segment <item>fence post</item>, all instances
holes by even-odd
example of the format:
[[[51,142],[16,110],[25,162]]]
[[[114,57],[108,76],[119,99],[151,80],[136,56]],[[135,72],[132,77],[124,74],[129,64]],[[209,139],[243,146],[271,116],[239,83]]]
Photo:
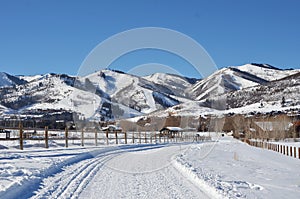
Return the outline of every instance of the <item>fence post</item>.
[[[298,156],[300,160],[300,148],[298,146]]]
[[[98,138],[97,129],[95,129],[95,145],[98,146]]]
[[[294,147],[294,158],[296,158],[296,147]]]
[[[105,134],[106,132],[106,143],[108,146],[109,142],[108,130],[106,130]]]
[[[147,135],[145,131],[144,135],[145,143],[147,143]]]
[[[291,158],[293,156],[292,152],[293,154],[292,146],[289,146],[290,150],[290,154]]]
[[[82,128],[81,135],[81,146],[84,146],[84,130]]]
[[[124,132],[125,144],[127,144],[127,134],[128,133]]]
[[[116,144],[118,144],[118,137],[116,129],[114,132],[115,134]]]
[[[132,132],[132,143],[134,144],[135,143],[134,132]]]
[[[49,148],[48,141],[48,128],[46,125],[45,130],[45,148]]]
[[[68,129],[66,126],[65,131],[65,147],[68,148]]]
[[[23,150],[23,127],[20,121],[19,126],[19,136],[20,146],[20,150]]]
[[[157,135],[155,131],[154,133],[154,139],[155,145],[157,142]]]
[[[139,132],[139,144],[141,144],[141,132]]]
[[[283,152],[282,145],[280,145],[280,152],[282,155]]]

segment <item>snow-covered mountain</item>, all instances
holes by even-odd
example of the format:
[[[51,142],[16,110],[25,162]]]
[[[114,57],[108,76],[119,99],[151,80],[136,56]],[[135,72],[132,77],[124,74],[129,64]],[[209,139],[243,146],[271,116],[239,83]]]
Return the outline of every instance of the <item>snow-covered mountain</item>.
[[[21,75],[17,76],[18,78],[26,81],[29,82],[36,80],[43,77],[43,75],[32,75],[28,76]]]
[[[162,85],[151,82],[143,78],[127,74],[118,71],[104,70],[89,75],[85,77],[72,77],[67,75],[49,74],[33,79],[25,84],[0,89],[0,101],[2,106],[17,111],[22,114],[43,114],[50,111],[59,112],[64,111],[71,112],[76,112],[83,118],[92,118],[103,119],[121,117],[131,117],[147,113],[173,106],[179,104],[181,98],[176,99],[172,90]]]
[[[90,92],[90,87],[92,86],[89,81],[82,82],[75,86],[75,83],[78,78],[65,75],[51,74],[47,74],[39,78],[34,79],[26,84],[8,88],[0,89],[0,100],[2,105],[13,110],[16,110],[18,114],[34,117],[40,117],[41,115],[57,113],[63,116],[55,118],[57,119],[62,119],[64,114],[68,113],[67,115],[74,113],[76,113],[83,118],[89,118],[94,117],[100,119],[99,116],[101,110],[103,115],[104,113],[101,107],[109,100],[102,96],[101,96],[99,91],[95,92]],[[111,103],[109,102],[110,108],[112,107]]]
[[[170,112],[174,116],[195,116],[236,114],[277,113],[283,112],[290,113],[300,113],[300,72],[293,75],[288,76],[282,79],[270,82],[265,85],[259,85],[243,89],[222,94],[218,96],[212,96],[199,101],[191,101],[183,103],[149,115],[151,117],[156,116],[167,117]]]
[[[89,81],[95,86],[95,90],[101,90],[101,92],[106,93],[109,98],[112,102],[118,103],[131,108],[138,111],[142,113],[149,113],[154,111],[160,109],[176,105],[181,102],[170,95],[176,95],[173,90],[161,84],[157,84],[148,80],[144,78],[128,74],[119,71],[103,70],[79,79],[80,82]]]
[[[188,91],[187,93],[187,89],[192,87],[197,81],[197,79],[192,78],[182,77],[178,75],[170,74],[158,73],[156,73],[145,77],[144,78],[151,82],[161,85],[162,85],[172,90],[172,91],[174,95],[183,97],[188,98],[190,97]]]
[[[273,103],[273,104],[277,103],[280,106],[293,106],[300,105],[300,72],[295,74],[291,75],[279,80],[272,81],[265,85],[261,85],[254,87],[249,88],[235,92],[225,94],[227,101],[227,108],[229,109],[233,108],[237,108],[245,106],[252,104],[260,104],[260,106],[264,107],[264,104]],[[284,97],[284,104],[281,103]]]
[[[294,74],[300,72],[300,70],[285,70],[279,69],[270,65],[266,64],[259,64],[251,63],[253,64],[248,64],[236,67],[238,69],[242,71],[247,72],[258,77],[259,77],[268,81],[272,81],[280,79]]]
[[[208,98],[199,102],[200,108],[197,110],[205,110],[198,114],[213,114],[217,115],[236,114],[251,114],[249,115],[258,114],[275,114],[279,113],[296,114],[300,115],[300,72],[295,74],[291,75],[279,80],[271,81],[265,85],[261,85],[255,86],[232,92],[226,93],[214,98]],[[206,110],[202,107],[209,107],[216,104],[223,104],[223,110]],[[188,113],[197,108],[197,106],[190,106],[187,111]],[[177,110],[178,114],[185,114],[184,111],[186,108],[182,110]]]
[[[269,65],[251,64],[241,66],[224,68],[217,71],[209,77],[198,81],[176,75],[158,73],[144,77],[140,77],[124,73],[120,71],[106,70],[99,71],[83,77],[76,77],[60,74],[48,74],[40,76],[17,77],[4,73],[0,73],[1,80],[0,95],[0,115],[6,113],[25,115],[27,117],[36,117],[47,116],[57,114],[56,119],[61,119],[74,113],[80,118],[89,118],[98,120],[115,119],[127,117],[133,117],[145,114],[153,113],[158,114],[165,114],[169,112],[181,112],[188,115],[193,114],[199,115],[202,112],[213,112],[214,109],[222,110],[223,109],[239,108],[259,103],[262,101],[267,103],[272,102],[279,104],[284,95],[286,98],[286,105],[288,106],[299,103],[299,70],[281,70]]]
[[[72,79],[68,79],[68,76],[58,75],[52,74],[48,74],[43,76],[41,79],[12,87],[0,90],[1,94],[1,104],[7,107],[17,110],[23,108],[28,108],[38,104],[49,104],[49,106],[53,107],[55,103],[59,101],[68,96],[72,86],[67,83],[72,81]]]
[[[236,68],[231,67],[229,68],[224,68],[214,73],[210,76],[198,82],[190,89],[192,97],[197,100],[202,100],[207,98],[221,95],[228,92],[240,90],[249,87],[257,86],[258,85],[265,84],[269,81],[266,80],[251,74],[247,72],[242,71]]]
[[[25,84],[27,81],[21,79],[15,76],[13,76],[3,72],[0,72],[0,88],[3,87],[12,87],[10,86]]]

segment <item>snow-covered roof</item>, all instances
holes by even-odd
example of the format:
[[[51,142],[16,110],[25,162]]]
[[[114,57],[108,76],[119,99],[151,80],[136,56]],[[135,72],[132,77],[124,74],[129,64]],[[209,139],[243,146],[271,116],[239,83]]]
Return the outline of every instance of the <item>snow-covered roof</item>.
[[[161,131],[165,130],[174,131],[183,131],[183,129],[179,127],[163,127],[165,128],[161,129]]]
[[[115,131],[123,130],[121,128],[114,125],[108,125],[107,127],[103,127],[102,129],[103,131],[110,130],[117,130]]]

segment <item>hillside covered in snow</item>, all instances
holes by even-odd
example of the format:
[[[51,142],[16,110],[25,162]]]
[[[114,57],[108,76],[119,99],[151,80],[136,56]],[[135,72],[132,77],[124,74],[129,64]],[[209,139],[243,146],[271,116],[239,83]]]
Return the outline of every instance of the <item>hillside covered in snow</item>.
[[[15,76],[0,72],[0,117],[5,118],[9,117],[48,118],[54,115],[55,120],[71,120],[74,114],[80,119],[101,120],[111,120],[134,117],[147,114],[163,115],[170,111],[186,115],[198,115],[202,112],[215,113],[219,111],[258,106],[270,106],[272,110],[281,107],[297,107],[300,103],[300,81],[300,70],[282,70],[266,64],[248,64],[241,66],[233,66],[220,69],[210,76],[200,80],[193,79],[170,74],[157,73],[144,77],[140,77],[113,70],[101,70],[83,77],[75,77],[63,74],[49,74],[34,76]],[[283,96],[285,100],[284,104],[281,103]]]

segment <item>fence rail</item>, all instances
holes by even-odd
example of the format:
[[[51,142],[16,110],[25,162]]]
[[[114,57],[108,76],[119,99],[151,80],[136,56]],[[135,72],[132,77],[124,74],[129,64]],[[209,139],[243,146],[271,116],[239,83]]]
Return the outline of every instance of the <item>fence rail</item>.
[[[300,147],[284,145],[285,144],[273,143],[272,143],[264,141],[258,141],[248,140],[246,141],[249,145],[257,147],[274,151],[282,154],[285,155],[296,158],[300,159]]]
[[[22,151],[24,148],[24,142],[28,140],[41,142],[42,141],[45,148],[50,148],[49,141],[63,141],[66,148],[69,147],[69,142],[80,141],[80,146],[84,146],[88,140],[94,140],[93,143],[96,146],[100,144],[106,145],[115,144],[133,144],[156,143],[185,142],[194,141],[195,135],[191,134],[187,135],[182,134],[178,134],[174,136],[163,135],[158,132],[130,132],[112,131],[88,130],[84,130],[78,131],[65,128],[65,130],[49,129],[46,126],[45,129],[40,129],[24,128],[21,126],[18,128],[2,128],[2,137],[0,137],[0,141],[19,141],[19,147]]]

